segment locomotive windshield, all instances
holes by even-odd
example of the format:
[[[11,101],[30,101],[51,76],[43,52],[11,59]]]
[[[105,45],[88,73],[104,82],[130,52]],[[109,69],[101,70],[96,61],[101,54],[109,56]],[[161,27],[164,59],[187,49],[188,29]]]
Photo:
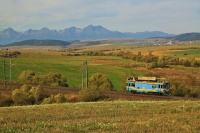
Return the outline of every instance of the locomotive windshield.
[[[163,83],[163,88],[165,89],[169,89],[169,83],[165,83],[164,85]]]

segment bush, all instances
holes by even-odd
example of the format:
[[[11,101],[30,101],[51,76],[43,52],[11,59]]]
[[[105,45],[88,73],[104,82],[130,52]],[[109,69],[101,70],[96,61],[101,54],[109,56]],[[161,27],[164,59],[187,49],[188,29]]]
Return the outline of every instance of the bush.
[[[195,98],[200,97],[200,86],[194,86],[196,87],[192,87],[188,96],[191,97]]]
[[[51,95],[50,97],[44,99],[42,103],[43,104],[47,104],[58,103],[62,103],[66,102],[66,100],[63,94],[59,94],[55,95]]]
[[[42,100],[43,100],[43,99],[45,96],[43,89],[42,89],[39,87],[32,87],[30,91],[30,92],[33,96],[35,100],[36,104],[37,103]]]
[[[70,102],[77,102],[78,100],[78,96],[76,95],[69,95],[71,96],[67,97],[67,101]]]
[[[55,95],[51,95],[50,97],[44,99],[42,103],[43,104],[50,104],[55,103],[54,96]]]
[[[29,70],[25,71],[23,71],[20,75],[17,80],[18,83],[22,84],[33,85],[35,80],[35,73],[33,71]]]
[[[23,71],[20,75],[17,80],[17,82],[21,84],[34,85],[38,85],[55,86],[61,86],[68,87],[67,81],[65,77],[64,78],[61,74],[53,73],[49,73],[46,75],[36,76],[34,72],[30,70],[26,70],[28,71]]]
[[[12,93],[12,99],[15,105],[22,105],[37,104],[44,98],[44,94],[43,90],[39,87],[35,87],[28,85],[24,85],[19,89],[15,89]]]
[[[0,92],[0,107],[7,106],[11,106],[13,103],[12,96],[9,94],[4,93],[6,92]]]
[[[92,101],[96,101],[100,99],[102,96],[103,98],[103,92],[113,90],[114,88],[114,87],[111,81],[104,75],[102,75],[98,73],[97,73],[93,75],[89,78],[88,83],[88,88],[85,88],[79,92],[79,100],[82,101],[87,101],[85,102]]]
[[[95,88],[101,92],[108,91],[110,91],[114,89],[114,87],[112,83],[107,77],[106,75],[102,75],[98,73],[97,73],[93,75],[89,78],[88,82],[88,86],[91,86],[91,88]]]
[[[91,87],[86,88],[88,89],[84,88],[84,89],[80,91],[79,96],[79,100],[82,101],[88,102],[91,101],[96,101],[100,99],[102,95],[101,95],[100,91],[96,88],[94,88],[90,86]]]
[[[48,75],[43,75],[38,78],[40,79],[39,82],[40,85],[55,86],[63,86],[68,87],[68,84],[65,82],[67,81],[65,77],[61,77],[63,76],[61,74],[51,73],[46,74]]]
[[[63,94],[58,94],[54,96],[55,102],[58,103],[62,103],[66,102],[66,100]]]

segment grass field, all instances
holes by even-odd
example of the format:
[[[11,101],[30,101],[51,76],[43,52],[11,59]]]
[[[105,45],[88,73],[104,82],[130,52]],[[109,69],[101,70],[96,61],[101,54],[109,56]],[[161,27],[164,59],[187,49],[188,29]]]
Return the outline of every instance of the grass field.
[[[121,57],[113,56],[67,56],[61,55],[65,53],[57,52],[49,52],[43,48],[39,49],[35,48],[31,50],[27,49],[21,50],[21,54],[16,58],[12,58],[12,80],[15,81],[21,72],[27,70],[32,70],[38,75],[46,74],[50,72],[59,73],[66,77],[68,82],[69,86],[73,88],[81,85],[82,72],[82,68],[81,66],[83,62],[88,61],[89,69],[89,78],[93,74],[98,72],[98,73],[107,75],[112,82],[117,91],[122,83],[123,84],[128,76],[132,73],[139,75],[143,75],[150,70],[139,69],[135,68],[127,68],[133,61],[129,59],[122,59]],[[100,46],[90,47],[84,50],[97,50],[99,49],[104,50],[108,49],[110,50],[119,51],[119,49],[126,51],[130,51],[137,54],[138,50],[142,52],[142,54],[147,54],[150,50],[155,55],[161,56],[164,55],[175,55],[182,58],[188,57],[192,57],[199,58],[200,56],[200,51],[196,48],[200,46],[198,45],[191,46],[189,45],[165,46],[151,46],[141,47],[123,46],[107,45],[105,46]],[[10,59],[6,58],[6,77],[8,81],[10,78],[10,70],[9,65]],[[3,64],[1,61],[0,70],[0,79],[3,79]],[[191,73],[186,71],[191,68],[184,68],[187,73]],[[186,49],[181,51],[178,49]],[[188,55],[184,55],[185,52]],[[177,67],[172,67],[177,69]],[[199,71],[196,67],[195,69]],[[60,48],[55,47],[58,49]],[[195,48],[197,49],[190,49]],[[4,59],[0,58],[2,60]]]
[[[67,78],[67,81],[70,87],[76,87],[80,85],[81,85],[82,71],[82,63],[88,60],[89,74],[90,77],[93,74],[98,72],[98,73],[107,75],[110,79],[114,85],[115,89],[118,89],[120,85],[126,78],[132,70],[129,69],[122,66],[126,63],[131,63],[131,60],[124,60],[120,57],[110,56],[105,56],[101,57],[95,56],[88,57],[90,56],[65,56],[60,54],[62,53],[48,52],[26,51],[22,51],[22,54],[20,55],[16,58],[12,58],[12,80],[16,80],[19,75],[22,71],[28,70],[32,70],[33,71],[38,75],[46,74],[50,72],[56,73],[60,73],[61,74]],[[10,78],[10,69],[9,62],[10,64],[10,59],[6,58],[6,70],[7,80],[11,79]],[[104,61],[106,60],[110,62],[114,61],[113,60],[117,62],[117,65],[116,63],[110,64],[104,64],[96,62],[96,60],[100,60],[99,59]],[[2,73],[0,76],[0,79],[3,79],[3,64],[0,66],[0,70]],[[144,72],[136,70],[135,72],[141,74],[145,73]]]
[[[139,101],[141,102],[132,101],[126,102],[116,101],[114,102],[103,102],[81,103],[74,103],[56,104],[50,105],[11,107],[0,108],[0,132],[16,132],[14,133],[22,132],[26,133],[31,132],[120,132],[118,133],[125,132],[137,133],[141,132],[156,133],[167,132],[175,133],[186,132],[191,132],[196,133],[200,132],[200,101],[164,101],[160,102],[148,101]]]
[[[169,54],[171,54],[175,56],[177,56],[183,58],[199,58],[200,60],[200,49],[191,49],[187,50],[182,50],[174,52],[170,52]]]
[[[200,133],[200,101],[183,101],[115,101],[111,102],[71,103],[44,105],[5,107],[0,107],[0,132],[12,133],[31,132],[116,132],[136,133],[145,132],[151,133],[170,132],[174,133],[185,132]],[[116,90],[119,89],[120,85],[125,83],[127,76],[132,73],[138,75],[142,75],[149,73],[165,77],[172,80],[179,80],[186,83],[190,81],[184,79],[191,74],[197,78],[197,82],[199,82],[200,68],[177,66],[170,66],[167,68],[161,68],[149,70],[145,68],[132,68],[128,67],[133,61],[129,59],[122,59],[121,57],[113,56],[64,56],[63,53],[57,52],[49,52],[36,49],[34,50],[22,50],[20,55],[16,58],[12,58],[12,80],[15,81],[21,72],[27,70],[32,70],[38,75],[46,74],[50,72],[61,74],[67,78],[67,82],[71,88],[81,85],[81,66],[83,62],[88,61],[89,67],[89,77],[95,73],[105,74],[112,82]],[[148,54],[149,51],[158,56],[167,55],[175,55],[182,58],[193,56],[191,57],[199,58],[199,49],[190,49],[191,46],[160,46],[138,47],[134,47],[133,46],[120,48],[125,51],[130,51],[133,53],[140,51],[144,54]],[[9,63],[10,59],[6,57],[6,70],[7,80],[9,80]],[[0,72],[0,79],[3,80],[3,64],[1,61]],[[105,47],[118,51],[118,46],[112,46],[111,47],[107,46]],[[186,51],[188,55],[183,55]],[[96,47],[91,50],[99,49]],[[184,51],[180,51],[180,49],[185,49]],[[101,47],[102,51],[105,48]],[[0,60],[4,60],[2,57]]]

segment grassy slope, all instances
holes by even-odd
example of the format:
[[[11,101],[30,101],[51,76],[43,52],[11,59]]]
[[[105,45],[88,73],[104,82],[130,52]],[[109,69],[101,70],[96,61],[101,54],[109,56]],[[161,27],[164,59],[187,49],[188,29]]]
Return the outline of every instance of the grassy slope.
[[[172,52],[170,52],[168,53],[182,58],[200,58],[200,49],[190,49],[188,50],[184,50]]]
[[[69,104],[71,103],[60,104],[46,105],[34,106],[12,107],[0,108],[0,132],[67,132],[131,132],[135,133],[142,132],[175,132],[173,133],[182,132],[200,132],[200,101],[189,101],[155,102],[151,101],[137,102],[126,102],[105,102],[83,103],[79,103]]]
[[[25,70],[30,70],[34,71],[37,75],[46,74],[50,72],[57,73],[59,73],[66,77],[68,81],[69,86],[71,87],[75,87],[81,85],[82,70],[82,66],[81,66],[84,61],[88,61],[89,66],[89,77],[93,74],[99,72],[97,73],[105,74],[110,78],[113,83],[115,87],[115,89],[118,89],[121,83],[123,83],[125,79],[130,72],[130,69],[119,66],[113,65],[107,65],[96,63],[95,64],[95,60],[99,59],[104,60],[114,60],[122,64],[131,62],[131,60],[122,60],[121,57],[101,57],[93,56],[95,57],[81,56],[64,56],[60,54],[62,53],[44,52],[31,51],[25,52],[27,51],[22,51],[22,54],[17,57],[19,58],[13,58],[12,61],[13,65],[12,66],[12,80],[16,80],[20,73]],[[9,79],[9,59],[6,59],[7,69],[6,74],[7,72],[7,79]],[[0,79],[3,79],[3,74],[0,74]],[[138,73],[142,74],[144,72],[138,71],[135,72]],[[2,72],[4,68],[0,67],[0,71]]]

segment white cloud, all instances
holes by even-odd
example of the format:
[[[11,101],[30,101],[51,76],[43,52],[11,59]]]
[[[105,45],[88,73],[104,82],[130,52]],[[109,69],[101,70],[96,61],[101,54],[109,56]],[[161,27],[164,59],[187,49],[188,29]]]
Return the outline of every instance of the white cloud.
[[[28,28],[37,29],[44,27],[48,27],[51,29],[62,29],[66,28],[70,26],[74,26],[82,28],[90,24],[99,25],[105,26],[107,29],[123,31],[129,31],[133,32],[149,30],[158,30],[167,32],[172,33],[178,33],[197,30],[196,31],[200,32],[200,27],[198,23],[200,23],[200,0],[166,0],[144,0],[140,1],[136,0],[93,0],[0,0],[1,3],[0,8],[0,28],[4,28],[11,27],[18,30],[27,30]]]

